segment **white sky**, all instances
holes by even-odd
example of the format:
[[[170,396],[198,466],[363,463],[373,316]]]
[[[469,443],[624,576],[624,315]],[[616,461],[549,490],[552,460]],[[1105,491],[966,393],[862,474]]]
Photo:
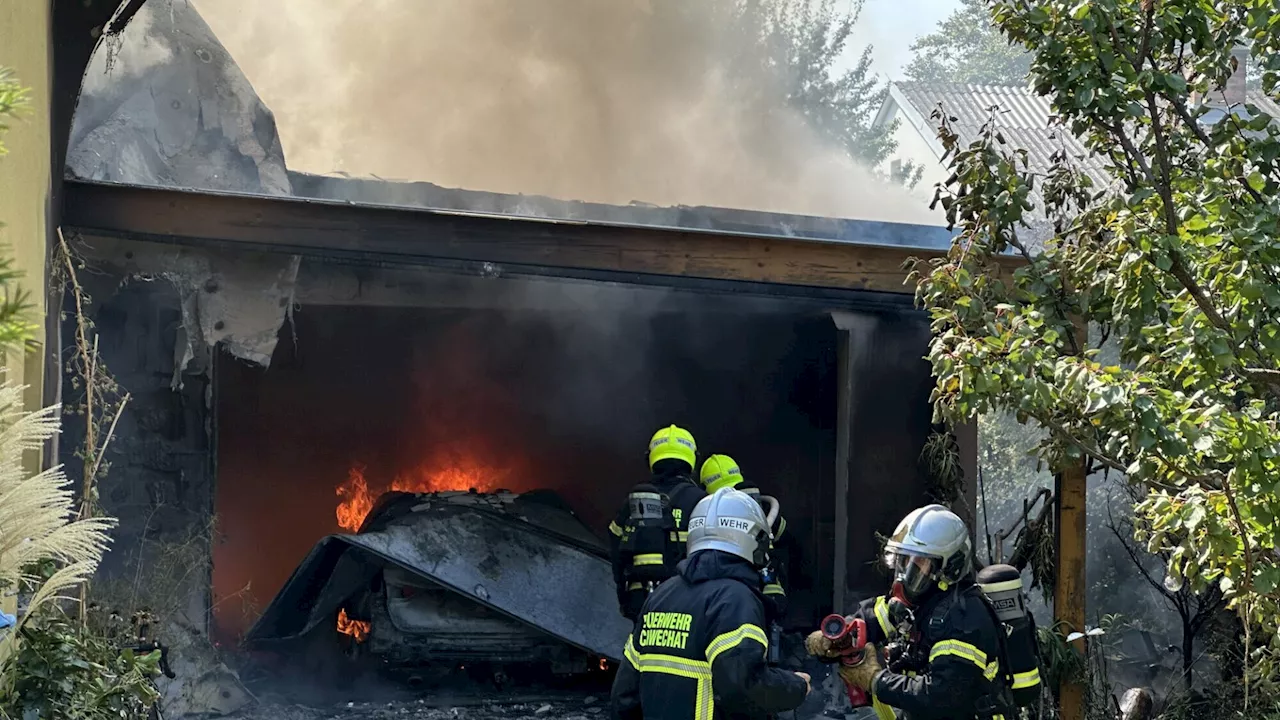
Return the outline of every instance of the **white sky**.
[[[920,36],[934,31],[939,23],[959,7],[959,0],[866,0],[862,14],[848,45],[854,61],[868,43],[873,46],[873,73],[891,80],[901,79],[903,69],[910,60],[909,46]]]

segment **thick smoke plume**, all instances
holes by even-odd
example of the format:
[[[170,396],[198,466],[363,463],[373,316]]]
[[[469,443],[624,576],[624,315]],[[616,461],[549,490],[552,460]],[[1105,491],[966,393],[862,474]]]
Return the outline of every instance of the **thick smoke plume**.
[[[446,186],[618,204],[707,205],[806,214],[939,224],[919,199],[858,167],[840,150],[820,143],[799,114],[785,108],[784,91],[772,84],[754,32],[728,20],[735,0],[374,0],[198,0],[197,6],[276,117],[291,170],[426,181]]]

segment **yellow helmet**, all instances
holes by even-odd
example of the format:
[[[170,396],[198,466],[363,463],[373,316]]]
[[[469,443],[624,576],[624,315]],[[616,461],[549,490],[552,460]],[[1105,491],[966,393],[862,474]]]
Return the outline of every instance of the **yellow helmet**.
[[[707,493],[714,493],[723,488],[737,486],[743,479],[739,466],[732,458],[726,455],[719,454],[708,457],[704,462],[700,472],[700,480]]]
[[[697,452],[695,441],[691,433],[682,428],[672,425],[656,432],[651,439],[648,453],[650,469],[659,461],[666,459],[678,459],[688,464],[691,472],[696,466]]]

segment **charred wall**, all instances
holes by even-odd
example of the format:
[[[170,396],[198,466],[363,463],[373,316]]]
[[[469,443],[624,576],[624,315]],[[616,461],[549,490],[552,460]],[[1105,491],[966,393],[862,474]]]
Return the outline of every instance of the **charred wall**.
[[[850,491],[847,501],[849,516],[848,584],[851,596],[857,598],[883,591],[888,579],[874,563],[879,559],[876,532],[887,537],[907,511],[928,501],[933,484],[929,471],[919,456],[932,430],[930,396],[933,385],[930,365],[924,360],[930,336],[927,319],[922,314],[903,313],[885,316],[864,315],[851,332],[850,344],[854,360],[850,450]]]
[[[178,373],[184,381],[180,389],[172,387],[182,315],[179,294],[170,283],[137,281],[123,284],[123,276],[106,273],[81,273],[94,302],[88,313],[97,330],[99,354],[123,391],[128,393],[128,402],[116,426],[105,458],[110,467],[97,492],[102,510],[120,521],[101,569],[98,596],[117,605],[122,614],[146,607],[159,613],[183,612],[191,627],[203,630],[209,573],[209,534],[213,505],[211,384],[204,376]],[[84,465],[78,456],[84,441],[83,405],[86,392],[78,378],[68,373],[63,379],[64,427],[58,457],[79,487]],[[68,296],[62,326],[63,368],[70,368],[75,346],[74,308]]]

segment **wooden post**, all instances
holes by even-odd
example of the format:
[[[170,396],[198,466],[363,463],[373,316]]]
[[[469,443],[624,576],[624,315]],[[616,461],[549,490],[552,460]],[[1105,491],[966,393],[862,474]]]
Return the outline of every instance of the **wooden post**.
[[[1086,464],[1083,458],[1055,475],[1056,575],[1054,601],[1055,620],[1065,633],[1085,631],[1086,615],[1086,505],[1087,480]],[[1083,684],[1064,680],[1059,687],[1059,720],[1083,720],[1085,716],[1085,689]],[[1077,319],[1075,331],[1079,347],[1084,348],[1087,341],[1086,327]],[[1087,639],[1080,639],[1080,646],[1087,649]]]
[[[851,438],[853,373],[852,362],[853,354],[851,330],[841,322],[841,318],[834,317],[837,327],[837,357],[838,361],[837,384],[837,432],[835,489],[833,500],[835,513],[834,520],[834,546],[832,612],[847,612],[846,603],[849,531],[848,503],[850,482]]]
[[[1085,593],[1086,483],[1085,469],[1082,463],[1067,469],[1055,477],[1057,549],[1056,579],[1054,601],[1055,619],[1066,632],[1084,632],[1086,618]],[[1084,686],[1064,680],[1059,689],[1060,699],[1060,720],[1084,720]],[[1087,640],[1081,639],[1079,643],[1083,645]]]

